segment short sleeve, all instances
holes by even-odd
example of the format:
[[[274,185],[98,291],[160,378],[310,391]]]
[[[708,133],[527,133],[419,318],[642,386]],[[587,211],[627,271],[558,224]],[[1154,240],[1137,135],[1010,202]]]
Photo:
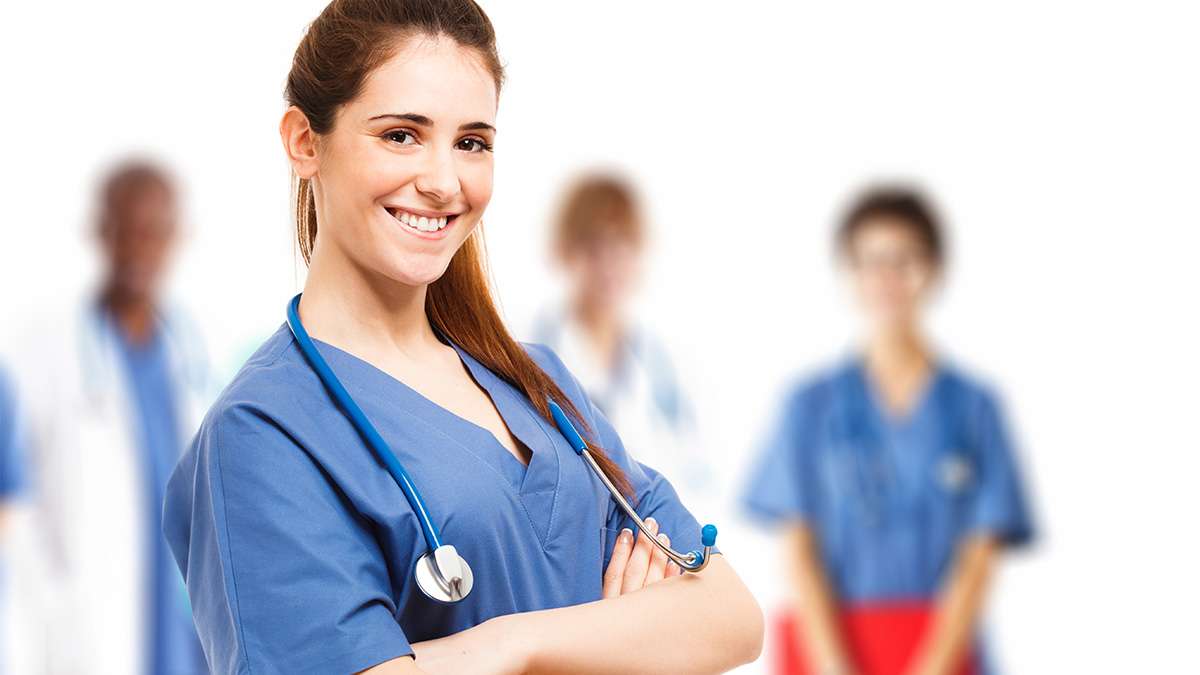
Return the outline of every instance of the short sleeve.
[[[210,667],[217,673],[356,672],[413,651],[397,620],[385,559],[369,529],[307,453],[264,414],[236,406],[211,415],[169,482],[164,510],[164,534],[185,577],[197,627]]]
[[[977,462],[979,484],[970,511],[969,529],[978,532],[990,532],[1007,545],[1014,546],[1026,544],[1032,539],[1033,531],[1029,510],[1013,446],[998,403],[993,396],[985,394],[981,398],[975,414],[976,430],[979,456]]]
[[[801,389],[786,398],[761,443],[741,497],[744,508],[754,517],[769,524],[775,524],[791,520],[808,520],[814,517],[815,501],[814,487],[809,484],[813,476],[809,466],[813,461],[810,444],[804,442],[804,436],[811,422],[810,402],[811,394]]]
[[[25,471],[23,436],[21,432],[22,422],[15,394],[10,382],[3,372],[0,372],[0,500],[8,499],[18,494],[24,489],[26,480]]]

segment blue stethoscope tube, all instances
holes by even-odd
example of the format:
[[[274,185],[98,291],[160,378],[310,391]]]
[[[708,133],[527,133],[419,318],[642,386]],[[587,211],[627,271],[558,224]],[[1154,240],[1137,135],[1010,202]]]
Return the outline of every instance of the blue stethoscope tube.
[[[375,455],[384,465],[401,489],[417,517],[429,550],[433,551],[441,546],[440,532],[429,516],[423,499],[411,478],[380,434],[338,379],[321,355],[302,324],[298,311],[301,294],[297,294],[290,302],[287,312],[287,321],[301,351],[334,400],[338,404]]]
[[[694,550],[686,554],[680,554],[664,544],[652,533],[598,464],[584,440],[566,414],[554,401],[549,401],[549,407],[553,418],[560,431],[574,451],[580,455],[609,491],[612,497],[629,517],[635,522],[642,534],[658,547],[665,555],[687,572],[698,572],[707,566],[717,534],[717,528],[711,524],[704,525],[701,532],[703,550]]]
[[[287,322],[305,359],[368,446],[392,476],[416,514],[429,551],[419,562],[416,574],[419,587],[434,599],[450,602],[461,600],[468,593],[473,582],[469,567],[452,546],[442,543],[439,530],[433,522],[422,498],[411,477],[402,466],[395,454],[345,388],[319,352],[302,324],[298,309],[302,294],[296,294],[287,307]],[[717,534],[717,528],[709,523],[702,528],[702,549],[680,554],[658,540],[596,462],[586,443],[566,414],[554,401],[549,401],[549,407],[556,425],[574,451],[581,456],[609,491],[612,497],[648,538],[684,571],[696,573],[707,566]]]

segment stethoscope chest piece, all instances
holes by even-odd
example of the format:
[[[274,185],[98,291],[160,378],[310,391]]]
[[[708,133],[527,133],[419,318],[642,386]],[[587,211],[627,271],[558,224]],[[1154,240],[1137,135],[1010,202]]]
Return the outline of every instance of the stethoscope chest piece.
[[[453,546],[443,545],[436,550],[440,552],[435,559],[435,552],[427,552],[418,559],[414,574],[417,585],[426,596],[435,601],[443,603],[454,603],[462,600],[469,595],[473,587],[473,573],[467,562],[455,551]]]

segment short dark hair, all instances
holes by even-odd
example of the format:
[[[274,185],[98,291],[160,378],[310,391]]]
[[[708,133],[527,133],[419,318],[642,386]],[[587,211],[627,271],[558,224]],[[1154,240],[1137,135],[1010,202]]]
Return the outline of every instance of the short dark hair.
[[[854,238],[867,222],[874,219],[889,219],[909,229],[920,241],[933,264],[942,265],[945,255],[944,234],[940,218],[928,199],[922,192],[912,187],[897,185],[876,185],[863,190],[851,203],[841,219],[836,236],[837,248],[841,254],[848,255]]]

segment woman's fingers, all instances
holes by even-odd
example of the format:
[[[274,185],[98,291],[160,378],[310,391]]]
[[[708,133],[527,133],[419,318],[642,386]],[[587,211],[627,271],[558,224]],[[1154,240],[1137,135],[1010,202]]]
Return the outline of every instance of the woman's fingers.
[[[633,548],[633,532],[626,527],[620,533],[614,545],[612,556],[603,576],[602,598],[613,598],[621,595],[624,574]]]
[[[668,578],[681,575],[682,571],[680,567],[674,561],[669,561],[667,566],[667,570],[665,576]]]
[[[651,557],[651,550],[653,546],[646,534],[640,532],[624,572],[621,589],[621,594],[629,593],[641,589],[645,584],[645,580]],[[651,535],[656,535],[658,530],[658,523],[652,518],[646,518],[645,523]]]
[[[662,550],[654,546],[644,584],[644,586],[648,586],[653,583],[662,580],[666,575],[668,564],[670,560]],[[670,540],[667,534],[660,532],[657,536],[658,540],[668,547],[670,544]]]

